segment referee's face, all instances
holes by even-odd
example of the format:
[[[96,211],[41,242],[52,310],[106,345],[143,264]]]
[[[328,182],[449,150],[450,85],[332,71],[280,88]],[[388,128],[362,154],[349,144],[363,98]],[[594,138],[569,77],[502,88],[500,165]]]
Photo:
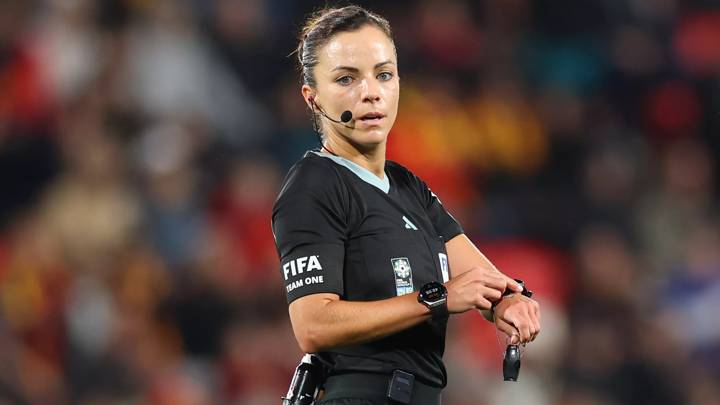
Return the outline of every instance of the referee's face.
[[[315,91],[316,100],[328,116],[338,119],[345,110],[352,111],[352,119],[348,124],[352,129],[323,119],[323,132],[329,136],[340,137],[335,141],[343,141],[365,148],[384,145],[388,134],[396,119],[399,95],[399,80],[396,54],[394,44],[386,34],[376,27],[369,25],[355,31],[338,33],[319,51],[317,64],[314,71],[317,84]]]

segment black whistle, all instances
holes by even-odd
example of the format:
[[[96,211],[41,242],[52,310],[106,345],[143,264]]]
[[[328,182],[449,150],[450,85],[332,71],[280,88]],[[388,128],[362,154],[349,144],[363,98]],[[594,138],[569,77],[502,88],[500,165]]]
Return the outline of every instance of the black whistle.
[[[503,373],[504,381],[512,381],[516,382],[518,378],[521,363],[520,358],[520,351],[518,345],[508,345],[506,349],[503,361]]]

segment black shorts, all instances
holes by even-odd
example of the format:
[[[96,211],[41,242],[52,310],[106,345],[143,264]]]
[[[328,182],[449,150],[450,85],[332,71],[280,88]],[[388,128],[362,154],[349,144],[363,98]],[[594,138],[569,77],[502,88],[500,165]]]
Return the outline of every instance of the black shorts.
[[[387,391],[390,380],[390,375],[363,373],[351,373],[331,376],[324,383],[325,391],[318,405],[397,405],[398,403],[387,399]],[[441,405],[441,388],[428,385],[415,380],[413,387],[413,392],[411,400],[411,405]]]

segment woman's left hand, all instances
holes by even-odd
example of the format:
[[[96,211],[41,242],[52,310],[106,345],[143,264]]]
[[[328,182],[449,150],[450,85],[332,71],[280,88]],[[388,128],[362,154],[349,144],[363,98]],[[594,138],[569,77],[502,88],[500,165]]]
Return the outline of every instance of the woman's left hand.
[[[511,337],[511,344],[524,343],[528,343],[534,340],[540,332],[540,311],[538,303],[534,300],[519,294],[504,297],[494,308],[495,316],[495,324],[498,329]]]

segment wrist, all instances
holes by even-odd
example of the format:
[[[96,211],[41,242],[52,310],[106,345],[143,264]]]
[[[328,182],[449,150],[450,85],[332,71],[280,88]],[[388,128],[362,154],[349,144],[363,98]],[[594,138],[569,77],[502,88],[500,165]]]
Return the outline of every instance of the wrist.
[[[501,303],[505,298],[510,298],[519,294],[527,297],[531,299],[533,292],[528,289],[525,284],[523,280],[518,279],[514,279],[522,288],[521,292],[517,292],[507,289],[504,291],[500,299],[492,303],[491,309],[489,310],[492,318],[494,321],[494,311],[495,307]]]

